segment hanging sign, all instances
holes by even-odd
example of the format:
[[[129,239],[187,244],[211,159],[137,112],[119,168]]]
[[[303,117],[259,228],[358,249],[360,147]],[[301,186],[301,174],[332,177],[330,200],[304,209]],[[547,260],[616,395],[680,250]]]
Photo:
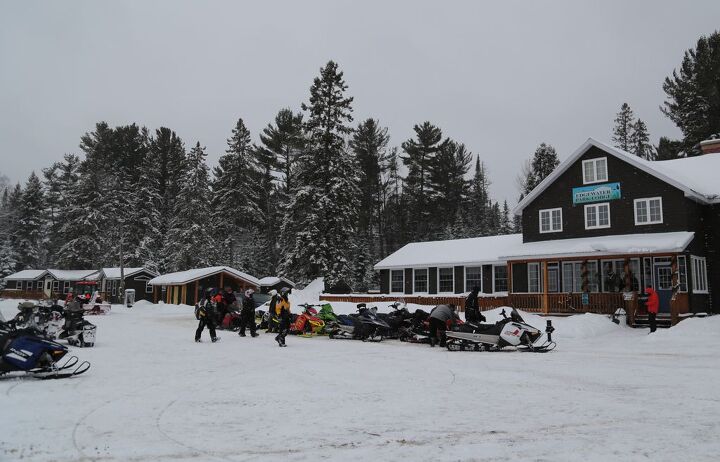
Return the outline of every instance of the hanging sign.
[[[604,184],[594,185],[573,188],[572,192],[574,205],[588,203],[613,200],[621,198],[621,192],[620,183],[608,183]]]
[[[590,293],[584,292],[582,294],[582,305],[585,306],[589,305],[589,294]]]

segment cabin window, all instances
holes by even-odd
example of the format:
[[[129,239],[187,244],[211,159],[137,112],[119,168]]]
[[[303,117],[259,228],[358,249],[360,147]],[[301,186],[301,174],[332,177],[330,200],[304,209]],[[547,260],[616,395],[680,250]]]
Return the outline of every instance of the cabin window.
[[[562,267],[563,271],[562,278],[564,292],[573,292],[578,293],[583,292],[583,282],[584,277],[583,270],[583,262],[563,262]],[[599,279],[597,261],[589,261],[586,263],[587,277],[587,292],[599,292]]]
[[[540,210],[539,214],[540,216],[540,233],[562,232],[562,208],[556,208],[554,209],[550,209]]]
[[[153,293],[153,286],[149,284],[149,281],[146,282],[145,291],[147,293]]]
[[[414,292],[419,293],[424,293],[428,292],[428,269],[413,269],[414,279]]]
[[[508,292],[508,281],[507,266],[493,266],[493,292]]]
[[[706,259],[702,257],[691,256],[692,280],[693,293],[708,293]]]
[[[681,292],[687,292],[688,288],[687,281],[687,269],[686,260],[685,256],[677,256],[678,276],[678,281],[680,285],[679,290]]]
[[[540,264],[536,262],[537,263],[528,263],[527,267],[528,269],[528,292],[533,293],[537,293],[541,292],[542,283],[542,279],[540,269]]]
[[[625,269],[625,259],[607,260],[602,260],[602,292],[615,292],[640,291],[640,259],[634,258],[629,260],[629,272],[631,287],[626,287],[626,279],[627,275]]]
[[[663,222],[662,199],[661,197],[638,199],[634,200],[635,216],[635,225],[659,224]]]
[[[451,267],[447,268],[438,268],[438,291],[448,293],[454,291],[454,268]]]
[[[55,292],[57,292],[59,288],[59,281],[55,280],[52,283],[52,290]]]
[[[591,204],[585,205],[585,229],[595,229],[608,228],[611,226],[610,219],[610,208],[609,203],[603,203],[599,204]]]
[[[586,184],[603,182],[608,181],[607,158],[601,158],[586,160],[582,162],[583,176],[583,183]]]
[[[42,290],[43,288],[43,281],[37,281],[36,284],[36,289],[38,290]]]
[[[63,284],[63,293],[66,294],[68,293],[70,287],[70,283],[69,281],[65,281]]]
[[[404,270],[391,270],[391,292],[400,293],[404,292]]]
[[[475,287],[479,287],[482,291],[482,266],[477,266],[475,267],[465,267],[465,291],[469,292]]]

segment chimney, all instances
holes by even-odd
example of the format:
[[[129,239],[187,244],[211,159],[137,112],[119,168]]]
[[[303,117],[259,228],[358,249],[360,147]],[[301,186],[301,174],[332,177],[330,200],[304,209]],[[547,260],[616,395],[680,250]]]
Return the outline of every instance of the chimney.
[[[714,153],[720,153],[720,138],[716,138],[714,139],[710,139],[700,142],[700,148],[703,155]]]

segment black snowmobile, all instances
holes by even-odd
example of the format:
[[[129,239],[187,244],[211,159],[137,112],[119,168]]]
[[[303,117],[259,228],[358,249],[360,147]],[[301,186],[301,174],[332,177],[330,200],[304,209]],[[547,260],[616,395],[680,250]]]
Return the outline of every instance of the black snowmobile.
[[[400,337],[402,331],[412,326],[412,322],[414,315],[409,312],[405,304],[401,304],[400,302],[396,302],[388,306],[394,310],[389,313],[377,313],[378,317],[389,325],[389,329],[382,329],[382,334],[384,338],[397,339]]]
[[[383,338],[383,332],[387,332],[390,328],[388,324],[377,316],[377,307],[368,308],[364,302],[357,305],[357,314],[349,315],[337,315],[337,321],[331,322],[326,327],[330,338],[336,339],[345,338],[349,338],[358,340],[380,342]]]
[[[68,352],[68,348],[43,336],[41,332],[34,328],[16,328],[13,321],[7,322],[0,321],[0,376],[28,376],[43,379],[51,379],[66,378],[82,374],[90,368],[90,363],[86,361],[80,362],[76,356],[69,356],[63,363],[58,362],[65,357]]]
[[[472,323],[466,323],[451,330],[446,331],[446,346],[449,351],[473,350],[478,351],[496,351],[508,346],[513,346],[522,351],[537,352],[548,352],[555,348],[556,344],[551,338],[554,331],[551,320],[547,320],[546,330],[546,340],[542,343],[537,343],[542,336],[542,331],[526,323],[517,311],[513,308],[508,318],[503,308],[502,313],[503,319],[494,324]]]
[[[83,318],[85,313],[82,307],[78,302],[70,302],[65,308],[65,322],[63,328],[58,337],[60,339],[66,339],[68,344],[81,347],[93,347],[96,339],[96,326]]]

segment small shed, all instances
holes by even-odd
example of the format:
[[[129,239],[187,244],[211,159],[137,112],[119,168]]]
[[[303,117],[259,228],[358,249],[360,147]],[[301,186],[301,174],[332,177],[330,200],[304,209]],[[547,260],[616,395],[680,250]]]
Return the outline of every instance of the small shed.
[[[148,282],[159,275],[157,272],[144,267],[137,267],[135,268],[124,268],[123,271],[125,289],[134,289],[136,300],[144,300],[153,301],[153,286]],[[100,290],[104,295],[105,299],[118,303],[123,301],[119,299],[120,295],[120,290],[121,272],[119,267],[112,267],[110,268],[102,268],[98,275],[98,279],[100,283]]]
[[[273,289],[279,292],[282,288],[287,287],[291,289],[295,288],[296,284],[288,279],[284,277],[274,276],[268,276],[259,280],[260,288],[261,293],[268,293]]]
[[[212,288],[219,288],[230,287],[235,291],[244,291],[250,288],[258,291],[261,285],[258,279],[248,274],[227,266],[199,268],[165,274],[154,278],[148,281],[149,285],[153,286],[153,300],[156,304],[159,300],[174,304],[195,304],[201,297],[205,290]]]

